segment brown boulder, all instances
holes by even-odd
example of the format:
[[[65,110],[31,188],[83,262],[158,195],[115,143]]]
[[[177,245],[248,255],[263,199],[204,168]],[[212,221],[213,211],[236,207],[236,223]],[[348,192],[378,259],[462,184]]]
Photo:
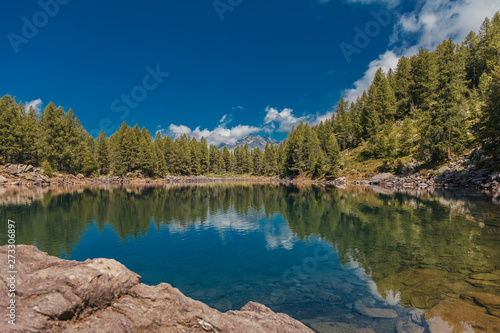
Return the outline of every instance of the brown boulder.
[[[83,262],[69,261],[47,255],[33,246],[19,245],[16,249],[17,276],[16,325],[12,326],[4,322],[2,326],[9,325],[9,332],[246,332],[250,333],[277,332],[289,333],[312,332],[309,328],[285,314],[278,314],[261,304],[250,302],[239,311],[220,312],[185,296],[177,289],[166,283],[155,286],[140,284],[140,277],[113,259],[96,259]],[[6,274],[0,274],[0,316],[5,319],[10,298],[8,296],[8,283]],[[0,257],[7,258],[7,246],[1,246]],[[5,259],[0,262],[0,270],[4,272],[8,271]]]

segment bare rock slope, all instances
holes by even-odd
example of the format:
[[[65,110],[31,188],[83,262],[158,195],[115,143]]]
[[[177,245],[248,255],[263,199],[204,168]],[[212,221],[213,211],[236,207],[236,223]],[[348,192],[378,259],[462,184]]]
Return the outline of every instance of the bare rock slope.
[[[115,260],[109,259],[96,259],[83,262],[70,261],[50,256],[33,246],[18,245],[16,249],[17,280],[16,285],[16,326],[7,323],[8,289],[9,282],[5,273],[0,274],[0,319],[0,331],[17,332],[243,332],[248,333],[281,332],[285,333],[304,332],[313,332],[309,328],[285,314],[278,314],[261,304],[250,302],[239,311],[230,311],[222,313],[200,302],[186,297],[177,289],[166,283],[150,286],[140,283],[140,277]],[[7,246],[1,246],[0,251],[1,262],[0,271],[6,272]]]

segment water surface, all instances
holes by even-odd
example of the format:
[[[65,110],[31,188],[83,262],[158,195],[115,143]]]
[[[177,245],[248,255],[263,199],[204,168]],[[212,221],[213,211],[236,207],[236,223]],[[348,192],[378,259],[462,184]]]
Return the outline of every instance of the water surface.
[[[302,188],[253,184],[219,185],[200,186],[104,188],[0,189],[0,226],[6,230],[7,218],[17,221],[17,243],[35,245],[50,254],[73,260],[102,257],[115,259],[142,276],[142,283],[153,284],[168,282],[185,294],[222,311],[240,308],[249,301],[259,302],[302,321],[319,332],[351,331],[371,327],[375,332],[500,330],[500,207],[489,197],[478,193],[442,192],[427,194],[378,193],[374,190],[307,187]],[[0,244],[7,243],[3,234]]]

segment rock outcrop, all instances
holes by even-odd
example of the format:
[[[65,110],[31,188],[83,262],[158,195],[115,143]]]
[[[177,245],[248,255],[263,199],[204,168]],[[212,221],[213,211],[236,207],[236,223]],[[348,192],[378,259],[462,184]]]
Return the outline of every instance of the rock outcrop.
[[[222,313],[200,302],[186,297],[177,289],[166,283],[150,286],[140,283],[140,276],[132,272],[113,259],[94,259],[83,262],[69,261],[50,256],[33,246],[19,245],[16,249],[16,326],[7,323],[9,298],[8,293],[10,282],[5,274],[8,270],[6,260],[1,261],[0,270],[5,273],[0,275],[0,315],[3,321],[0,325],[2,331],[17,332],[244,332],[248,333],[281,332],[285,333],[314,332],[303,324],[284,314],[278,314],[261,304],[250,302],[239,311],[230,311]],[[0,256],[6,259],[8,247],[3,245],[0,249]]]

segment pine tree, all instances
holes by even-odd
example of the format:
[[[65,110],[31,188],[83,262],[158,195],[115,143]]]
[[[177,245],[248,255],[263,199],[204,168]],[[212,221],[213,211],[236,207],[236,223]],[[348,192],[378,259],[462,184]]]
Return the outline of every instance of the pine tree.
[[[367,140],[376,134],[378,130],[379,122],[379,116],[371,104],[367,93],[364,91],[362,95],[357,102],[357,109],[359,110],[360,118],[360,125],[362,129],[361,137],[363,140]],[[372,96],[374,93],[374,88],[372,88]],[[374,100],[377,97],[373,97]]]
[[[221,155],[218,148],[215,145],[211,144],[209,148],[209,163],[210,165],[209,170],[211,173],[218,174],[220,173],[220,159]]]
[[[465,78],[465,62],[463,58],[457,51],[457,47],[451,39],[440,44],[435,51],[437,63],[438,74],[435,87],[435,92],[429,93],[432,97],[426,101],[422,110],[419,121],[420,139],[420,149],[423,156],[433,161],[439,161],[452,158],[452,153],[463,150],[466,138],[465,115],[463,103],[466,91]]]
[[[304,145],[305,137],[305,125],[301,122],[297,127],[292,129],[288,136],[285,155],[286,155],[286,160],[285,165],[286,169],[286,173],[294,176],[304,173],[306,169],[305,149]]]
[[[402,56],[398,63],[397,70],[395,76],[394,91],[397,102],[396,103],[396,119],[402,119],[411,114],[411,102],[410,88],[412,84],[411,75],[411,62],[409,58]]]
[[[141,170],[141,166],[139,160],[139,153],[141,142],[142,135],[141,134],[141,130],[138,124],[135,125],[129,133],[130,145],[128,152],[130,157],[129,162],[129,171]]]
[[[306,164],[306,169],[304,170],[307,175],[312,175],[316,168],[317,160],[320,149],[320,144],[316,134],[309,126],[306,122],[305,128],[304,143],[305,160]]]
[[[265,175],[270,176],[279,174],[278,159],[278,151],[277,147],[266,142],[266,144],[263,157],[263,164],[262,168]]]
[[[252,163],[252,171],[254,175],[262,175],[263,173],[263,169],[262,171],[263,165],[263,154],[262,150],[258,147],[254,148],[251,153]]]
[[[151,177],[156,174],[155,172],[157,169],[157,165],[155,161],[156,156],[151,138],[150,132],[144,126],[139,134],[139,144],[137,156],[136,161],[136,165],[138,169],[143,171],[146,175]]]
[[[174,141],[175,151],[177,166],[176,168],[178,173],[182,175],[190,175],[192,170],[191,163],[191,150],[190,139],[185,133],[179,137]]]
[[[132,130],[124,121],[117,132],[116,132],[110,137],[110,141],[112,149],[112,161],[113,159],[112,168],[114,175],[123,175],[132,170],[132,160],[133,152],[132,154],[133,134]]]
[[[401,131],[401,135],[398,138],[398,152],[399,156],[406,156],[410,155],[411,151],[411,149],[414,145],[413,140],[413,131],[411,121],[409,117],[406,117],[403,122]]]
[[[109,174],[111,162],[111,157],[110,146],[109,141],[105,134],[103,130],[101,130],[97,139],[96,140],[96,156],[97,166],[99,174],[105,175]]]
[[[0,101],[0,163],[7,163],[5,162],[15,163],[20,159],[19,152],[21,148],[19,144],[21,135],[21,129],[19,126],[21,118],[18,112],[18,106],[15,100],[10,95],[5,95]]]
[[[341,148],[341,150],[346,149],[350,141],[351,134],[353,130],[348,114],[349,105],[347,101],[342,97],[341,97],[336,107],[336,114],[334,124],[334,131],[336,134],[338,142]]]
[[[41,147],[40,146],[40,129],[38,116],[36,112],[32,106],[23,115],[21,122],[21,127],[23,130],[24,134],[22,137],[22,146],[23,156],[22,161],[26,164],[39,165],[40,162],[39,155]]]
[[[393,89],[391,87],[382,69],[380,67],[376,73],[368,92],[368,106],[374,114],[374,123],[372,126],[376,128],[378,124],[386,122],[393,122],[395,117],[396,112],[395,105],[396,101]]]
[[[217,166],[218,174],[223,174],[225,171],[225,161],[224,159],[222,150],[218,150],[218,161]]]
[[[356,148],[359,144],[361,142],[362,138],[363,129],[361,125],[361,111],[358,107],[358,103],[353,102],[350,106],[349,117],[351,125],[351,131],[349,134],[349,148]]]
[[[486,92],[486,103],[483,112],[483,117],[479,125],[479,136],[485,149],[490,155],[499,156],[500,154],[500,66],[497,66],[491,76],[488,92]]]
[[[209,172],[210,162],[208,144],[205,138],[203,136],[200,140],[199,144],[200,148],[200,160],[201,174],[206,174]]]
[[[84,160],[89,163],[92,163],[92,157],[86,155],[91,153],[92,148],[87,141],[88,137],[88,134],[83,127],[71,108],[63,114],[63,132],[59,134],[59,139],[63,142],[62,161],[61,160],[59,169],[76,174],[84,168]],[[88,167],[88,170],[92,169],[93,165]]]
[[[446,144],[447,159],[451,160],[452,156],[452,152],[461,153],[465,146],[467,138],[466,118],[465,109],[465,98],[468,93],[465,78],[466,73],[465,64],[465,58],[463,53],[459,51],[458,46],[450,39],[445,41],[437,47],[436,52],[438,55],[439,74],[438,85],[439,92],[438,99],[438,104],[441,109],[440,115],[443,119]]]
[[[437,97],[438,75],[438,66],[435,54],[421,48],[418,55],[411,58],[411,72],[412,76],[411,97],[414,106],[418,113],[428,111],[431,106],[435,103]]]
[[[224,162],[223,165],[223,171],[232,172],[232,160],[231,162],[232,157],[231,154],[228,149],[226,145],[222,149],[222,158]]]
[[[471,31],[467,36],[463,44],[466,51],[466,70],[467,72],[466,77],[469,84],[469,88],[472,89],[477,88],[479,84],[479,80],[481,76],[485,70],[485,65],[480,56],[479,57],[480,49],[480,41],[478,36],[475,32]]]
[[[316,160],[315,169],[314,167],[313,176],[315,178],[319,178],[323,177],[326,173],[326,159],[324,151],[321,149],[319,149]]]
[[[326,158],[326,171],[328,178],[333,178],[337,176],[340,157],[340,148],[334,134],[331,134],[325,148]]]
[[[252,173],[253,169],[252,164],[252,158],[251,154],[249,150],[248,144],[245,144],[245,145],[241,147],[241,152],[242,156],[241,161],[241,173],[245,174],[250,173]]]
[[[196,175],[200,175],[201,173],[201,150],[199,145],[196,139],[192,138],[189,145],[190,148],[191,158],[190,164],[191,168],[191,174]]]
[[[77,165],[74,169],[75,173],[79,172],[87,176],[95,175],[98,169],[98,165],[95,152],[96,148],[94,139],[82,128],[84,132],[82,135],[83,137],[79,142],[78,147],[79,145],[78,153],[76,157]]]
[[[180,172],[178,167],[179,165],[174,142],[171,137],[167,136],[161,139],[160,147],[162,152],[165,159],[167,171],[168,173],[177,174]]]
[[[53,102],[50,102],[44,110],[41,116],[40,124],[42,137],[41,138],[43,150],[42,151],[42,159],[47,161],[52,166],[58,170],[62,170],[65,156],[65,135],[64,110],[60,107],[57,109]]]
[[[485,70],[486,73],[489,74],[495,70],[496,66],[500,65],[500,12],[496,12],[491,20],[486,20],[482,28],[481,49],[481,55],[484,60]]]
[[[154,165],[154,174],[161,177],[165,176],[168,172],[168,170],[165,157],[162,150],[162,137],[160,131],[157,131],[153,143]]]

